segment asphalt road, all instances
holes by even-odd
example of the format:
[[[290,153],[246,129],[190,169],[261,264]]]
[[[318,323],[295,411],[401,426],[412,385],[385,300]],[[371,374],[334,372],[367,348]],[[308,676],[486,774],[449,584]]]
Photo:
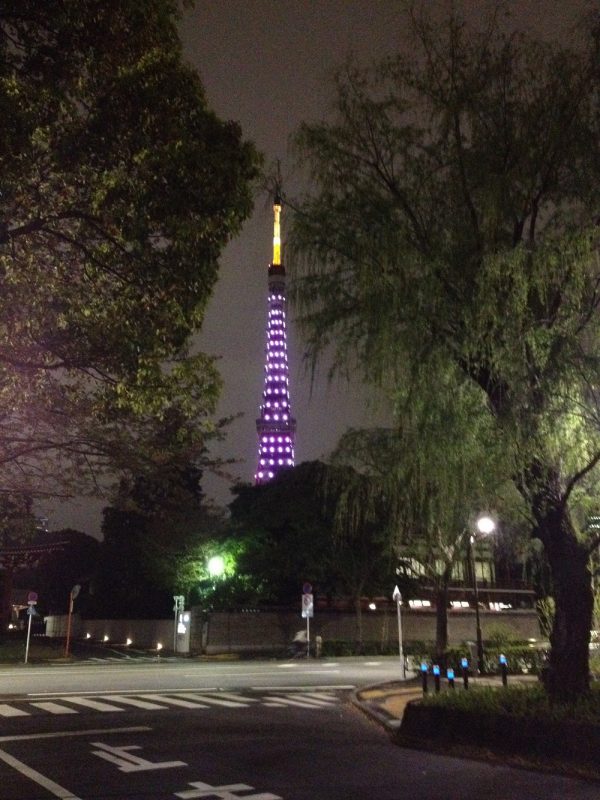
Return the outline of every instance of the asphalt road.
[[[172,668],[153,672],[154,686],[148,689],[148,665],[122,667],[120,679],[112,666],[90,668],[89,682],[96,681],[96,691],[74,687],[61,694],[11,695],[0,700],[0,800],[105,800],[155,800],[202,797],[211,800],[432,800],[599,800],[600,788],[597,784],[403,749],[392,744],[385,732],[351,704],[351,692],[340,687],[342,674],[336,675],[337,685],[315,686],[316,677],[306,665],[281,671],[295,680],[279,686],[268,683],[274,664],[263,672],[254,664],[251,674],[226,669],[225,688],[190,688],[185,670],[179,670],[179,688]],[[134,683],[137,672],[139,685],[120,689],[107,686],[107,681]],[[61,668],[67,678],[86,669]]]
[[[254,688],[296,686],[360,686],[399,679],[398,658],[349,658],[336,661],[294,659],[287,661],[267,660],[263,661],[207,662],[187,659],[173,660],[157,660],[105,661],[87,664],[5,667],[0,669],[0,697],[36,693],[143,690],[164,689]]]

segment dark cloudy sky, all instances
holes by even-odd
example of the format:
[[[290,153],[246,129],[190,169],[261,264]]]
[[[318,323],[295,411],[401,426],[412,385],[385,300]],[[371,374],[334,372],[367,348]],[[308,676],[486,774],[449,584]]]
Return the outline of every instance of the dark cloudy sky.
[[[239,121],[245,137],[254,141],[268,163],[280,159],[288,193],[301,189],[293,172],[289,146],[290,137],[302,121],[322,118],[327,113],[332,71],[351,53],[365,64],[399,49],[410,52],[411,43],[402,0],[197,0],[195,9],[186,11],[180,27],[187,58],[201,73],[209,104],[220,117]],[[221,357],[220,368],[225,384],[219,415],[243,413],[244,417],[234,423],[220,454],[242,460],[234,470],[241,479],[251,481],[255,467],[257,441],[255,423],[262,390],[266,318],[267,266],[271,256],[272,212],[266,198],[258,197],[253,215],[238,238],[229,245],[222,258],[221,275],[198,343],[203,350]],[[290,352],[290,384],[292,411],[297,420],[296,462],[325,457],[348,426],[367,426],[376,414],[383,418],[384,408],[371,408],[359,385],[328,385],[323,371],[313,386],[302,364],[302,341],[293,326],[293,308],[288,329]],[[598,4],[592,0],[514,0],[510,4],[515,24],[551,37],[556,30],[568,31],[580,11]],[[69,524],[91,533],[98,531],[101,504],[83,503],[51,512],[51,526]],[[486,0],[455,1],[474,20],[493,5]],[[230,499],[226,483],[206,479],[206,489],[223,505]],[[428,0],[427,7],[436,15],[449,6],[446,0]],[[282,227],[285,261],[285,216]]]

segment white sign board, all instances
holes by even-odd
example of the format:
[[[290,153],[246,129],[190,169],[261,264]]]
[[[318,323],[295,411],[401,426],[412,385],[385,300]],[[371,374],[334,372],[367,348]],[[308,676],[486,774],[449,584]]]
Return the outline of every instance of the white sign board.
[[[301,614],[303,618],[313,618],[314,614],[313,594],[306,593],[302,595],[302,614]]]

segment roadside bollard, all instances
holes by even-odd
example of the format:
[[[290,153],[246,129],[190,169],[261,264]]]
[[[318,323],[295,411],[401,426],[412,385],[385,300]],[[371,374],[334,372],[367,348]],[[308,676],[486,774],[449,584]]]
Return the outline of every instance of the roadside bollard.
[[[503,686],[507,687],[508,683],[508,668],[506,655],[502,654],[499,656],[499,660]]]
[[[461,660],[461,666],[464,689],[468,691],[469,685],[469,663],[467,658],[463,657]]]
[[[454,689],[455,687],[455,676],[454,669],[448,667],[447,672],[448,688],[450,689]]]
[[[432,671],[433,671],[435,690],[436,694],[440,692],[440,667],[437,665],[433,665]]]
[[[424,695],[428,692],[428,665],[423,661],[420,666],[420,671],[422,683],[422,689]]]

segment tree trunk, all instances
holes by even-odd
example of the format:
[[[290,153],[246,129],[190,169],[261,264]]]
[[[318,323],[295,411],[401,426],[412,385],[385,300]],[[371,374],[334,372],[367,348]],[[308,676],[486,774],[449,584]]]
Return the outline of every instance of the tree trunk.
[[[551,569],[555,607],[555,615],[550,639],[551,647],[550,658],[544,682],[551,700],[558,702],[570,702],[589,692],[589,644],[593,613],[593,595],[588,551],[584,545],[578,541],[567,510],[557,489],[558,476],[549,476],[541,491],[539,485],[533,499],[532,507],[537,523],[534,533],[543,543]]]
[[[0,623],[4,632],[8,625],[12,620],[12,599],[13,583],[14,569],[11,564],[6,564],[2,574],[2,601],[0,613]]]
[[[354,603],[355,607],[355,641],[357,653],[362,654],[363,648],[363,638],[362,619],[361,594],[355,597]]]
[[[448,646],[448,617],[447,613],[448,599],[448,590],[447,583],[445,582],[436,588],[435,596],[436,608],[436,635],[435,652],[437,663],[441,665],[445,660],[445,653]],[[443,663],[444,668],[446,663]]]

